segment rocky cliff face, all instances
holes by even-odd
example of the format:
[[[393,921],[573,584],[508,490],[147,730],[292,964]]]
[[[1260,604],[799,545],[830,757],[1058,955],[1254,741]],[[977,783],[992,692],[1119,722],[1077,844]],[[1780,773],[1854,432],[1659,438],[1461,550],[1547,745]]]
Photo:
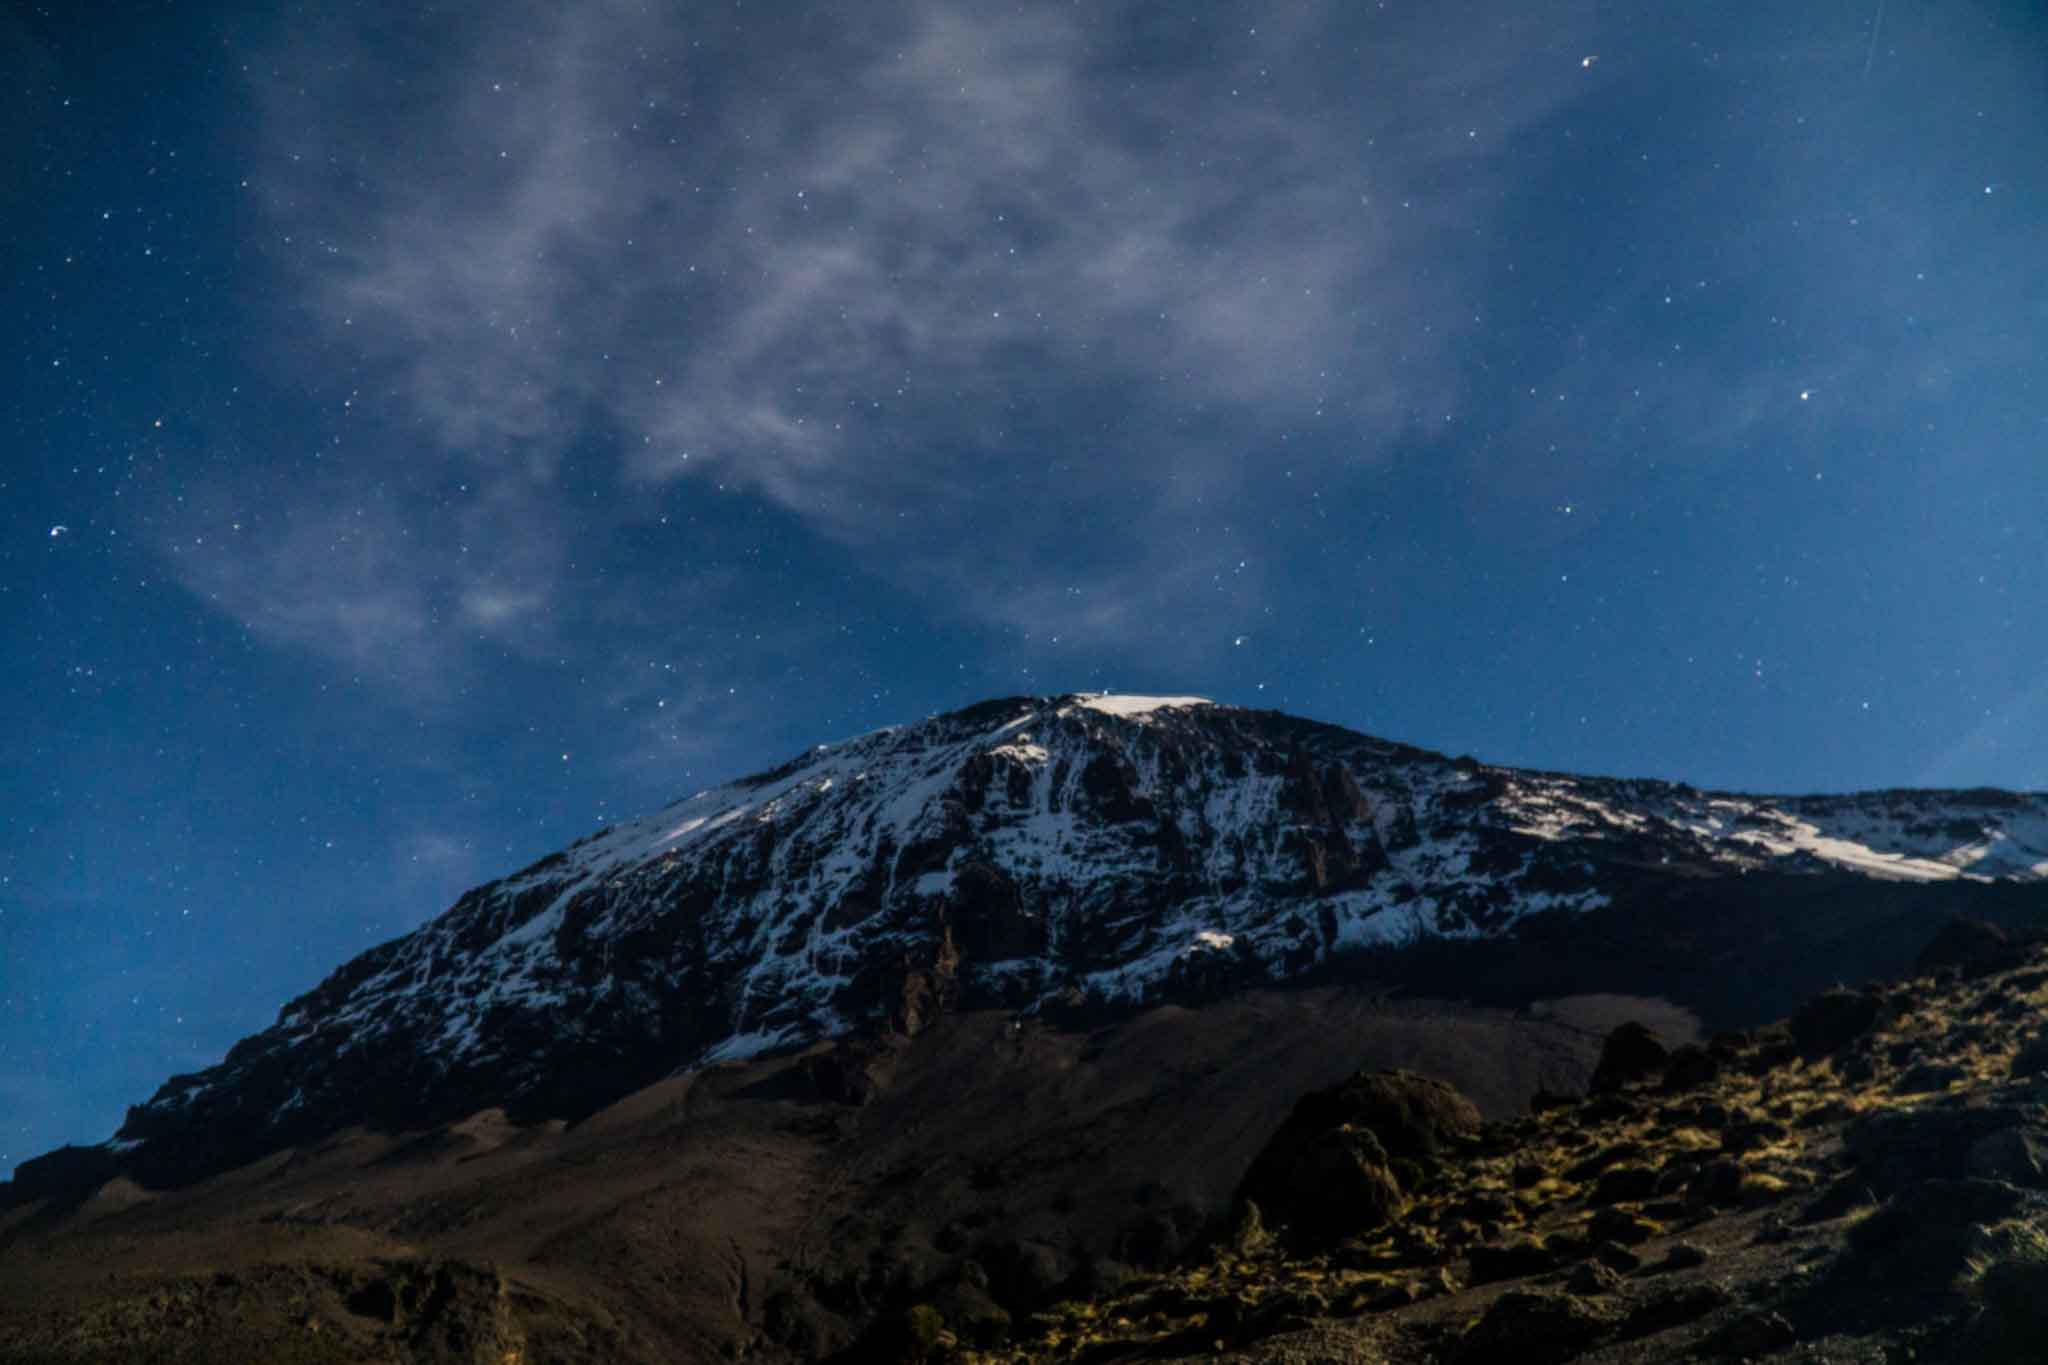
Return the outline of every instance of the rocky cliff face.
[[[1525,922],[1640,910],[1664,889],[1768,873],[1969,889],[2048,879],[2048,797],[1991,792],[1905,792],[1781,799],[1488,767],[1296,718],[1177,698],[1074,695],[1001,700],[833,745],[594,836],[465,897],[436,920],[347,964],[206,1072],[174,1078],[131,1114],[106,1156],[147,1180],[174,1182],[354,1123],[417,1126],[504,1104],[515,1113],[579,1115],[670,1071],[853,1032],[916,1034],[951,1009],[1119,1010],[1302,976],[1387,948],[1500,940]]]

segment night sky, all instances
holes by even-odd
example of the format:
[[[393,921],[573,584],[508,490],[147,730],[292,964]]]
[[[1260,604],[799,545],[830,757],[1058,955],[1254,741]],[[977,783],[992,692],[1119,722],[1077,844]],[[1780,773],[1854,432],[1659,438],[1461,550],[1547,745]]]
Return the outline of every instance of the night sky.
[[[832,739],[997,695],[1089,689],[1199,693],[1500,762],[1770,791],[2048,782],[2048,19],[2021,0],[1602,3],[658,3],[635,0],[120,4],[70,0],[0,13],[0,537],[0,1172],[63,1141],[100,1141],[169,1074],[205,1066],[350,955],[424,922],[461,892],[609,823]]]

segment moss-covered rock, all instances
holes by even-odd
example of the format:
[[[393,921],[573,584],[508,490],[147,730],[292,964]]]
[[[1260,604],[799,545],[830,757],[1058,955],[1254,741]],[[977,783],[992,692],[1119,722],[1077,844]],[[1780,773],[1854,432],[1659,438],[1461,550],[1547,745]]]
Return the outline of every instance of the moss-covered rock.
[[[1269,1224],[1283,1228],[1296,1243],[1330,1243],[1377,1227],[1400,1216],[1405,1188],[1396,1168],[1408,1171],[1410,1187],[1421,1182],[1443,1157],[1476,1141],[1482,1128],[1478,1108],[1452,1087],[1410,1072],[1363,1072],[1337,1085],[1305,1096],[1253,1162],[1238,1190],[1238,1202],[1256,1201]]]

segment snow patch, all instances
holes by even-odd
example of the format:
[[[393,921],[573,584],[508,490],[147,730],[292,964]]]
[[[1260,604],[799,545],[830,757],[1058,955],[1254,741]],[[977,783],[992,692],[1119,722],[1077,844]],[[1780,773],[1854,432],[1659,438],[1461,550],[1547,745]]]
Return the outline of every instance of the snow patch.
[[[1805,853],[1829,863],[1852,869],[1882,880],[1930,882],[1956,880],[1962,875],[1955,866],[1893,852],[1883,852],[1843,839],[1824,836],[1815,825],[1793,822],[1780,831],[1749,831],[1734,836],[1736,841],[1757,845],[1779,855]]]
[[[1123,718],[1141,718],[1161,709],[1214,705],[1209,698],[1190,696],[1169,696],[1161,697],[1103,693],[1080,698],[1078,704],[1087,709]]]
[[[1030,766],[1042,766],[1050,760],[1050,753],[1044,746],[1031,742],[1026,735],[1016,742],[997,746],[988,751],[990,755],[1009,758]]]
[[[753,1057],[782,1045],[792,1034],[801,1031],[794,1024],[780,1028],[739,1033],[731,1035],[704,1053],[699,1062],[699,1066],[728,1061],[742,1060]]]

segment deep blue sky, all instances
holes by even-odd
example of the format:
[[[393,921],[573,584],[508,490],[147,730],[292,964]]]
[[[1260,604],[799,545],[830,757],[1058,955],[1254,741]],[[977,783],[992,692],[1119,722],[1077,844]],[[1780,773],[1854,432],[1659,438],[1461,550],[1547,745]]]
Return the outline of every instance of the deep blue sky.
[[[773,4],[462,0],[447,5],[65,4],[0,13],[0,811],[0,1171],[61,1141],[99,1141],[168,1074],[204,1065],[351,954],[424,921],[460,892],[594,829],[819,742],[998,694],[1090,688],[1200,692],[1496,761],[1780,791],[1946,783],[2048,787],[2048,28],[2030,3],[1723,3]]]

